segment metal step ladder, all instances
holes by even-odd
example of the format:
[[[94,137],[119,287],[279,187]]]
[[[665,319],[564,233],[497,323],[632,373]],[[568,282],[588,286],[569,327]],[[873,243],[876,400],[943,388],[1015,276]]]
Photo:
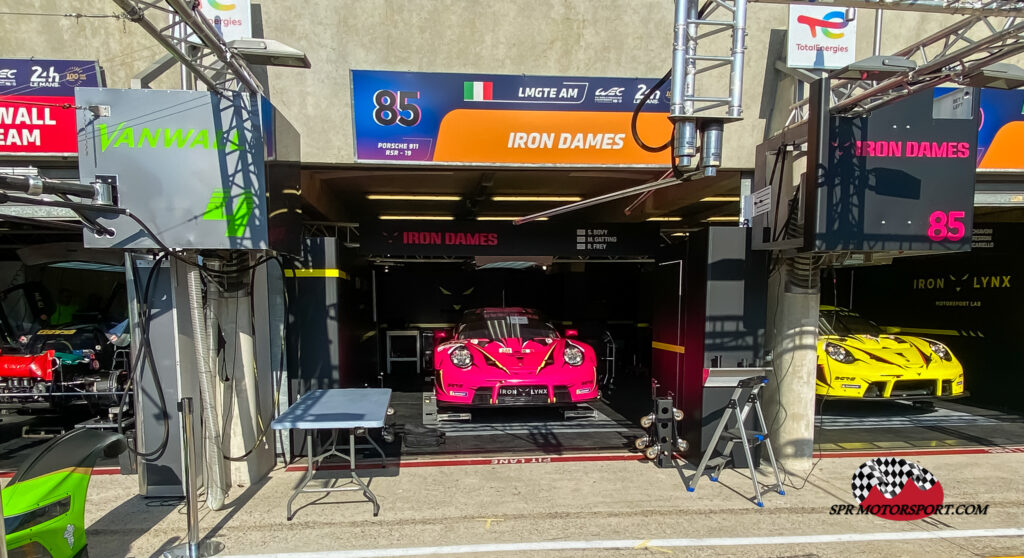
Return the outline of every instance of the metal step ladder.
[[[751,430],[744,425],[752,407],[762,429],[767,427],[760,404],[759,392],[768,382],[767,376],[752,376],[737,381],[733,392],[704,455],[694,475],[687,484],[687,491],[693,492],[705,471],[710,468],[713,472],[709,475],[712,482],[717,482],[723,469],[732,459],[732,449],[738,441],[742,446],[753,485],[755,494],[754,500],[759,507],[763,507],[762,494],[774,491],[781,495],[785,493],[774,456],[768,432]],[[751,450],[758,445],[762,445],[766,451],[775,477],[775,484],[762,487],[759,481]],[[728,440],[721,456],[712,457],[721,439]],[[751,390],[741,409],[738,402],[743,391]],[[735,427],[729,428],[728,423],[735,418]]]

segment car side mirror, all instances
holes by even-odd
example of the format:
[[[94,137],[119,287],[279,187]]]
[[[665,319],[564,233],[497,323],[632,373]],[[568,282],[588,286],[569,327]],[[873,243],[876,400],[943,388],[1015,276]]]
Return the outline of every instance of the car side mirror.
[[[565,337],[568,338],[574,338],[578,337],[578,331],[575,329],[566,329],[565,332]]]

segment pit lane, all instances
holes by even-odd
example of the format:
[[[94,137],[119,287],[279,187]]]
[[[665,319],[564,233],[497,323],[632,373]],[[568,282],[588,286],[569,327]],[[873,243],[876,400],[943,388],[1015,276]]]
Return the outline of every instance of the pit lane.
[[[970,404],[966,400],[934,402],[934,407],[918,406],[902,401],[849,401],[827,400],[819,403],[823,406],[815,421],[815,450],[823,452],[838,452],[856,450],[890,450],[924,448],[947,449],[974,447],[993,447],[1016,446],[1024,444],[1024,415],[990,409]]]

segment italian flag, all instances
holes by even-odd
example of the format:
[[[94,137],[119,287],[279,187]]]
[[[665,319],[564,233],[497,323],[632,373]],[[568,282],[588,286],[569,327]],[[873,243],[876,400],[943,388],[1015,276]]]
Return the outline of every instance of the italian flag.
[[[487,101],[493,99],[493,82],[468,82],[464,82],[464,101]]]

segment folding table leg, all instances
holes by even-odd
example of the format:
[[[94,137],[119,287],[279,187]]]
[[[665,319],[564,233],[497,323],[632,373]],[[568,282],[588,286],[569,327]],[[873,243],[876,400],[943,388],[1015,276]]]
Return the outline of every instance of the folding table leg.
[[[313,478],[313,463],[314,459],[313,452],[313,441],[312,430],[306,430],[307,471],[303,480],[293,493],[289,499],[286,507],[287,515],[286,517],[288,521],[292,520],[294,516],[292,509],[292,504],[295,499],[304,489]]]
[[[363,493],[365,497],[373,503],[374,509],[374,514],[375,518],[379,514],[380,506],[375,496],[368,486],[362,480],[357,474],[355,468],[355,437],[354,430],[350,429],[349,432],[349,441],[350,463],[351,475],[354,481],[363,488]]]

